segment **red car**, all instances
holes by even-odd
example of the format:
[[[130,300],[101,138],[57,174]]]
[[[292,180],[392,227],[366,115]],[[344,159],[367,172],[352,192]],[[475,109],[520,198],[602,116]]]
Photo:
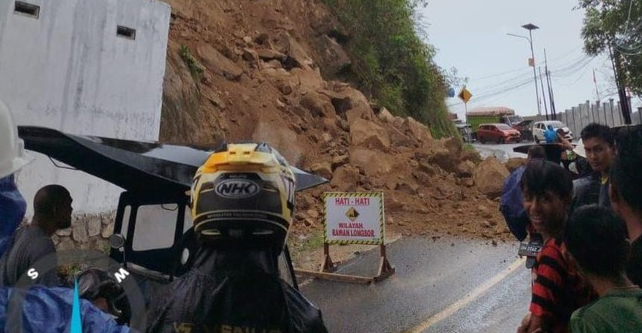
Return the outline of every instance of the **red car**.
[[[495,142],[499,144],[503,143],[516,142],[521,141],[521,136],[520,132],[505,124],[499,123],[493,124],[482,124],[478,125],[477,138],[481,143],[490,142]]]

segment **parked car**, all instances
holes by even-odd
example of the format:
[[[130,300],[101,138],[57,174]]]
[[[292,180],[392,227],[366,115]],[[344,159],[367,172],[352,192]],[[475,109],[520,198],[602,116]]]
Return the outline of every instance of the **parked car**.
[[[548,125],[551,125],[556,131],[561,128],[564,132],[564,136],[567,140],[572,141],[573,139],[573,133],[565,124],[560,121],[554,120],[547,121],[539,121],[534,123],[533,128],[533,136],[536,143],[541,142],[539,141],[546,142],[544,134],[547,129]]]
[[[513,128],[506,124],[500,123],[495,123],[493,124],[480,124],[478,128],[477,135],[477,139],[482,143],[489,142],[506,143],[513,142],[517,142],[521,141],[521,133]]]

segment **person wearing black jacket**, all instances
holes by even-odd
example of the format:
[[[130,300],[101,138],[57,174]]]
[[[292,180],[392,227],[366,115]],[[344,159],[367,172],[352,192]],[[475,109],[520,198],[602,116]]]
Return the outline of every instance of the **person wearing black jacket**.
[[[642,287],[642,194],[642,124],[637,126],[620,130],[617,136],[616,142],[617,152],[614,163],[611,169],[611,183],[609,194],[613,211],[625,221],[631,246],[631,251],[627,261],[626,272],[629,279],[635,284]]]
[[[147,333],[203,333],[216,332],[295,333],[300,332],[327,333],[320,311],[294,288],[279,278],[278,258],[283,250],[294,212],[295,178],[286,161],[276,150],[265,144],[229,144],[211,155],[196,173],[192,187],[190,203],[195,234],[200,244],[194,264],[190,270],[152,298],[147,315]]]

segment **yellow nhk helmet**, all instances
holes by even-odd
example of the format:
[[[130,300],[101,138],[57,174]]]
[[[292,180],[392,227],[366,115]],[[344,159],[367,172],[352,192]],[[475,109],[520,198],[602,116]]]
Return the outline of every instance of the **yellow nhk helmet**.
[[[212,246],[237,246],[257,248],[274,247],[279,251],[283,249],[294,214],[295,178],[286,160],[274,149],[265,143],[241,143],[239,144],[227,144],[209,156],[207,160],[197,171],[192,183],[191,194],[191,210],[195,233],[200,240]]]

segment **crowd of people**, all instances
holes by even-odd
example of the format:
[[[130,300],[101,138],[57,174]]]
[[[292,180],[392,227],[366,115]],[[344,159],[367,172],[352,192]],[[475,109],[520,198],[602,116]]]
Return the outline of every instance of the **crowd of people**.
[[[532,295],[529,310],[516,332],[535,333],[642,332],[642,232],[642,126],[630,126],[616,130],[600,124],[590,124],[581,131],[581,141],[575,147],[558,132],[555,142],[566,153],[560,158],[551,158],[541,144],[530,148],[526,165],[517,169],[506,181],[501,210],[518,240],[540,238],[542,247],[532,265]],[[190,206],[200,246],[192,269],[167,287],[167,291],[151,302],[147,332],[206,331],[326,332],[320,311],[279,277],[278,257],[283,250],[294,213],[294,177],[287,163],[276,150],[265,144],[230,144],[213,153],[195,175],[191,191]],[[33,201],[34,214],[30,223],[19,227],[26,210],[26,202],[18,191],[13,174],[31,161],[12,121],[11,111],[0,100],[0,282],[0,322],[7,322],[7,307],[12,290],[38,260],[48,256],[55,259],[56,250],[51,237],[57,230],[71,227],[72,201],[70,191],[59,185],[47,185],[37,192]],[[101,327],[101,332],[129,332],[130,328],[114,320],[114,303],[101,287],[115,288],[108,275],[93,267],[74,277],[80,282],[86,302],[83,308],[86,327]],[[70,299],[72,288],[53,271],[34,277],[39,297]],[[250,182],[268,190],[252,196],[232,197],[218,190],[225,182]],[[67,325],[68,316],[62,315],[59,323],[50,318],[50,325]],[[71,314],[71,304],[62,310],[56,310]],[[569,152],[573,152],[578,157],[570,162]],[[42,302],[51,306],[56,302]]]
[[[513,193],[516,185],[522,198],[521,215],[513,213],[519,209],[510,209],[503,196],[502,211],[513,232],[518,216],[523,220],[520,233],[512,232],[522,241],[524,232],[543,240],[542,247],[532,267],[532,295],[528,313],[517,330],[518,333],[548,332],[556,333],[621,332],[642,332],[642,258],[642,126],[630,126],[614,129],[593,122],[582,130],[580,143],[574,147],[559,134],[555,145],[560,145],[563,151],[573,151],[578,156],[573,170],[568,164],[552,162],[535,149],[524,167],[515,171],[520,175],[509,177],[505,183],[505,193]]]

